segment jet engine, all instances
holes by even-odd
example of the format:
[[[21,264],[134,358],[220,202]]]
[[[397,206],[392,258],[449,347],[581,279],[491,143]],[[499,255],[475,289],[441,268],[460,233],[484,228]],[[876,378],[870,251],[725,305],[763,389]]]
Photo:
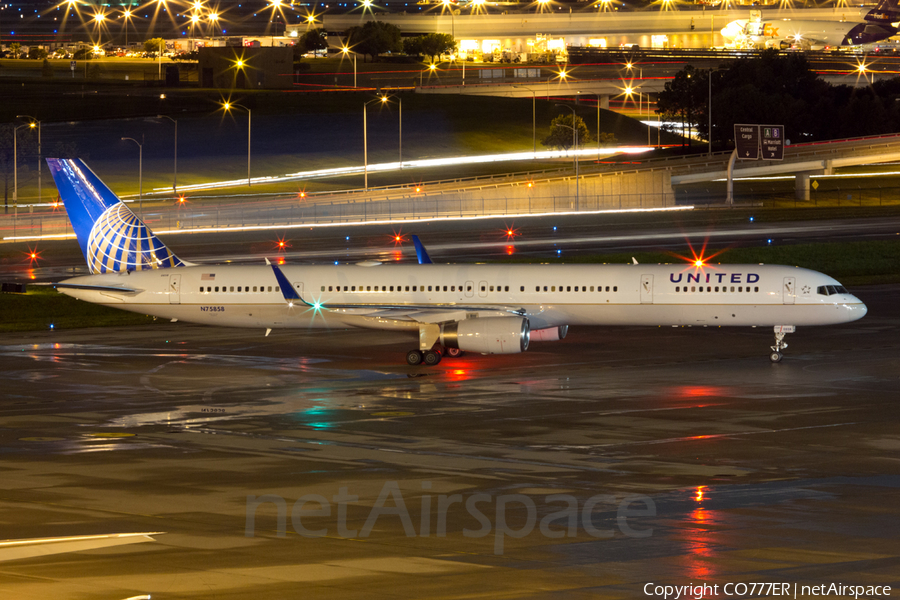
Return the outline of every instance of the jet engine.
[[[465,351],[486,354],[511,354],[524,352],[528,348],[530,337],[530,329],[528,319],[521,317],[480,317],[441,325],[440,344],[446,348],[454,348]]]
[[[568,325],[563,325],[561,326],[541,329],[531,330],[530,335],[530,340],[534,342],[541,341],[555,341],[563,339],[566,337],[568,330]]]

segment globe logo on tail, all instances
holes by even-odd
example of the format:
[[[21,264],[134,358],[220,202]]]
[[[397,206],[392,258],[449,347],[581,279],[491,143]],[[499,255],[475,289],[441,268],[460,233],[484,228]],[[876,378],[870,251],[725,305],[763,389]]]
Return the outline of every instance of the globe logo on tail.
[[[124,203],[117,203],[106,210],[95,222],[88,239],[87,262],[92,274],[101,273],[135,271],[183,266],[182,262],[163,245],[138,217]]]

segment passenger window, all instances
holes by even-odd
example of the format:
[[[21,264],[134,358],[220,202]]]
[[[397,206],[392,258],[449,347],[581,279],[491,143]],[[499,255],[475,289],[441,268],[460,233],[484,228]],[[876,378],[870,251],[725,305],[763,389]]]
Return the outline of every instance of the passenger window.
[[[590,291],[593,292],[594,290],[594,286],[590,286]]]
[[[617,286],[614,286],[613,288],[613,292],[617,292]]]
[[[707,292],[711,292],[712,290],[711,291],[711,286],[707,286]]]
[[[390,286],[390,291],[393,292],[394,290],[394,286]]]
[[[220,291],[219,290],[219,286],[216,286],[215,289],[216,292]]]
[[[408,292],[410,291],[410,286],[405,286],[405,291]]]
[[[733,293],[735,290],[734,286],[731,286],[730,291]]]
[[[554,292],[556,291],[556,286],[551,286],[551,291]]]
[[[275,292],[279,292],[280,291],[280,287],[278,286],[275,287]]]
[[[485,286],[481,285],[483,286],[480,286],[480,291],[483,292],[485,291]]]
[[[356,291],[356,286],[351,286],[351,291]]]
[[[321,286],[321,290],[320,291],[324,292],[325,290],[325,286]]]
[[[457,286],[451,286],[451,291],[455,291],[455,287]]]
[[[490,287],[489,291],[492,292],[494,291],[494,287],[493,285],[491,286]]]
[[[567,292],[571,292],[571,286],[567,286],[566,289]]]
[[[334,291],[332,290],[333,286],[328,286],[328,290],[329,292]]]
[[[608,292],[610,291],[610,286],[606,286],[606,287],[605,291]]]
[[[547,292],[548,291],[548,287],[546,286],[544,286],[543,289],[544,292]]]
[[[371,286],[367,286],[366,291],[371,291]]]
[[[466,291],[472,291],[472,286],[466,286]]]
[[[443,286],[443,291],[446,292],[448,291],[448,286],[444,285],[446,286]]]
[[[417,290],[417,286],[413,286],[412,289],[413,292],[416,292]]]
[[[716,286],[715,288],[715,292],[719,292],[719,286]]]
[[[680,291],[680,287],[678,286],[676,286],[676,290],[674,291],[678,292]]]
[[[428,286],[428,290],[429,292],[432,291],[432,286]]]
[[[700,286],[699,288],[699,292],[703,292],[704,290],[703,286]]]
[[[575,286],[574,289],[575,292],[578,292],[579,291],[579,287],[577,286]]]
[[[758,287],[754,287],[754,292],[758,292],[759,288]]]
[[[691,290],[692,292],[696,291],[696,290],[695,286],[691,286]]]

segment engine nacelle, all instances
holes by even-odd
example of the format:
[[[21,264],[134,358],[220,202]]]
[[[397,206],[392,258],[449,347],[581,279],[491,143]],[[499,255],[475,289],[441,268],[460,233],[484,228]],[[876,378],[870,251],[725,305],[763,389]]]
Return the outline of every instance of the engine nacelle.
[[[540,329],[530,331],[530,340],[535,342],[542,341],[557,341],[566,337],[568,329],[568,325],[562,325],[562,326]]]
[[[441,325],[440,344],[447,348],[455,348],[465,351],[486,354],[511,354],[524,352],[528,347],[530,339],[530,329],[528,320],[521,317],[480,317]]]

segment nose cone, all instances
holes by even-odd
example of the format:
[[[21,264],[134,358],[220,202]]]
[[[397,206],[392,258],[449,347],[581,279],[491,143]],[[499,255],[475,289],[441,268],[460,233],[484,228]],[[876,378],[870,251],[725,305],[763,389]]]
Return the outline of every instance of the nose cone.
[[[868,308],[863,302],[854,296],[850,295],[847,302],[843,304],[846,312],[847,322],[850,322],[858,320],[862,318],[867,314]]]

